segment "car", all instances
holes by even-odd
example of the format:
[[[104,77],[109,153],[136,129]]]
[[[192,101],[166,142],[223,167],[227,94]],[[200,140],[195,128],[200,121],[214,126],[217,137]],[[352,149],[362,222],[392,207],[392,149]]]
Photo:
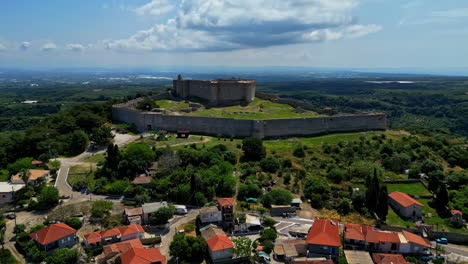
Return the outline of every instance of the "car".
[[[441,244],[448,244],[448,240],[445,238],[438,238],[434,241],[436,241],[436,243]]]
[[[16,214],[12,213],[10,213],[6,215],[6,218],[9,219],[15,219],[16,218]]]

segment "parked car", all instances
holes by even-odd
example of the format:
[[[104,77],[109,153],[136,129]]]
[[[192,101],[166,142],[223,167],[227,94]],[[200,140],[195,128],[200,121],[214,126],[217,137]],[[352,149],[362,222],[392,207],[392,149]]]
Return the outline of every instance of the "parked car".
[[[16,214],[12,213],[10,213],[6,215],[6,218],[9,219],[15,219],[16,218]]]
[[[436,243],[441,244],[448,244],[448,240],[445,238],[438,238],[434,241],[436,241]]]

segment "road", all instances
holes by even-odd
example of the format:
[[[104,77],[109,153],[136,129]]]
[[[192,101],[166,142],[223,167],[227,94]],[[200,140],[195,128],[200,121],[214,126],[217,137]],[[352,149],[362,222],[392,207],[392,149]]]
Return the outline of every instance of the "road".
[[[170,244],[172,241],[177,229],[182,225],[188,222],[195,220],[197,216],[199,213],[199,209],[196,209],[191,211],[180,220],[173,224],[169,227],[169,232],[165,234],[165,235],[161,237],[161,244],[159,248],[162,254],[168,258],[168,260],[170,259],[169,248]]]
[[[453,253],[457,255],[463,256],[468,258],[468,249],[465,247],[452,244],[445,245],[443,244],[438,244],[440,246],[444,248],[447,253]],[[432,247],[435,248],[436,244],[437,245],[435,242],[431,242]]]

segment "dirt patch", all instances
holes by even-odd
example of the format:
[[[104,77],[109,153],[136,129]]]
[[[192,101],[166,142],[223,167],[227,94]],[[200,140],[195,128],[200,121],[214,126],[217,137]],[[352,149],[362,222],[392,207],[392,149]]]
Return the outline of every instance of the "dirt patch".
[[[309,219],[314,219],[320,216],[320,212],[317,210],[311,207],[310,204],[306,203],[302,203],[301,206],[302,210],[297,210],[296,213],[297,216],[302,218]]]

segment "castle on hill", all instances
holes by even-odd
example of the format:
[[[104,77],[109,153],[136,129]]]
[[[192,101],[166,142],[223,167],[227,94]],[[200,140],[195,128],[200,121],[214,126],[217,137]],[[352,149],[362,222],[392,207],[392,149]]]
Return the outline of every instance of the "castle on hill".
[[[256,80],[250,79],[240,79],[236,78],[207,80],[184,80],[181,74],[179,74],[177,79],[173,81],[173,87],[172,94],[177,97],[184,99],[195,98],[201,99],[205,101],[210,105],[228,105],[244,103],[249,103],[254,100],[256,89]]]

